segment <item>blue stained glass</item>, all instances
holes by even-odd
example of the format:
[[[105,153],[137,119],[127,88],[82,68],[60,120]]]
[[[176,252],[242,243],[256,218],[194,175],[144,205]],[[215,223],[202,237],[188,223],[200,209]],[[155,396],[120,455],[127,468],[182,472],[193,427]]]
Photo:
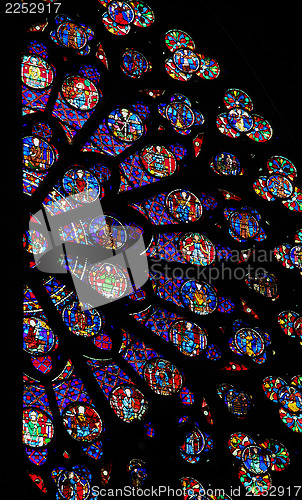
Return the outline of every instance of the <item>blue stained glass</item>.
[[[206,283],[193,280],[191,280],[184,283],[181,288],[180,294],[184,304],[188,307],[194,312],[198,314],[204,315],[208,314],[212,312],[216,309],[217,305],[217,298],[216,294],[214,290],[211,286]]]

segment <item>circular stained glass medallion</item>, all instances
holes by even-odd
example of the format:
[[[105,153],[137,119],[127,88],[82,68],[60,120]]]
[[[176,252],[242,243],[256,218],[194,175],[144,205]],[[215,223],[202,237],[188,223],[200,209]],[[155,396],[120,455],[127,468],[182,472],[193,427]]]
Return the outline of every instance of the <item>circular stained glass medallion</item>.
[[[144,378],[150,387],[155,393],[160,395],[167,396],[171,395],[180,391],[183,383],[183,379],[181,374],[177,368],[169,361],[164,359],[158,358],[150,360],[145,364],[144,371]]]
[[[236,345],[238,349],[242,354],[246,354],[252,357],[259,356],[263,353],[264,349],[264,342],[262,338],[258,332],[250,328],[241,328],[236,332],[234,340]]]
[[[290,411],[294,413],[298,413],[302,412],[302,393],[296,388],[292,386],[286,386],[281,388],[278,393],[278,400],[282,407],[286,410]]]
[[[90,483],[88,479],[84,475],[77,471],[63,471],[60,475],[57,482],[58,489],[60,496],[66,500],[87,500],[90,495]]]
[[[43,411],[37,408],[26,408],[23,413],[23,441],[27,446],[34,447],[41,447],[45,446],[50,442],[54,435],[54,427],[52,421],[48,415]]]
[[[229,123],[236,131],[241,132],[246,132],[250,131],[253,127],[254,123],[253,118],[248,112],[240,108],[234,108],[229,111],[227,118]]]
[[[195,120],[195,115],[191,108],[183,102],[172,101],[166,108],[166,115],[169,120],[174,127],[181,130],[186,129],[192,126]]]
[[[184,305],[188,307],[191,311],[202,315],[206,315],[213,312],[217,306],[217,297],[215,292],[213,288],[208,284],[204,282],[199,282],[195,280],[189,280],[183,284],[180,291],[180,295],[183,301]]]
[[[39,318],[31,317],[25,317],[23,321],[23,347],[27,352],[33,356],[39,356],[47,354],[54,347],[55,343],[55,337],[52,331],[46,322]]]
[[[83,111],[88,111],[94,109],[97,104],[99,100],[99,92],[96,87],[94,83],[86,78],[79,76],[68,76],[64,81],[62,85],[62,94],[65,99],[69,105],[76,109]]]
[[[129,423],[133,421],[142,420],[145,416],[148,409],[148,403],[144,396],[137,388],[130,385],[123,385],[115,388],[112,392],[110,396],[110,405],[113,410],[118,417],[124,421]]]
[[[140,155],[141,162],[147,171],[152,175],[159,178],[169,176],[173,174],[177,168],[177,163],[173,153],[163,146],[155,145],[151,145],[153,146],[148,146],[143,149]]]
[[[176,189],[167,195],[166,202],[167,207],[172,216],[178,220],[182,222],[194,222],[200,218],[202,214],[202,205],[200,200],[191,192],[187,190],[183,189]]]
[[[246,212],[236,212],[231,215],[229,220],[230,224],[230,229],[237,235],[244,239],[249,238],[253,238],[258,233],[259,229],[259,225],[257,219],[252,215]]]
[[[266,452],[266,450],[258,446],[251,445],[244,449],[242,453],[242,460],[244,465],[250,472],[258,474],[263,474],[267,471],[270,466],[270,460],[269,456]]]
[[[64,175],[62,181],[63,187],[66,193],[74,198],[76,201],[84,203],[89,203],[97,199],[100,193],[100,186],[98,181],[96,177],[89,171],[77,168],[68,170]]]
[[[237,175],[241,173],[241,169],[239,160],[236,156],[231,153],[227,152],[222,152],[214,157],[210,162],[211,167],[216,173],[224,175]]]
[[[77,441],[88,442],[95,440],[102,433],[102,420],[94,408],[84,403],[72,403],[66,407],[62,413],[63,423],[69,435]]]
[[[89,283],[96,291],[109,300],[111,299],[116,300],[122,297],[126,291],[127,287],[127,279],[125,275],[122,271],[112,264],[106,263],[99,263],[92,267],[89,273]]]
[[[290,197],[293,192],[293,186],[292,184],[285,176],[281,175],[273,175],[268,178],[267,183],[267,187],[268,189],[273,195],[284,199]]]
[[[89,233],[91,236],[93,241],[109,250],[114,250],[121,249],[125,244],[127,240],[127,234],[126,230],[122,224],[118,220],[111,216],[107,215],[107,216],[98,217],[92,220],[89,227]]]
[[[22,57],[21,70],[21,74],[22,82],[26,85],[31,88],[38,89],[45,89],[51,85],[53,81],[54,76],[54,72],[52,68],[45,60],[38,56],[34,55],[26,55]]]
[[[108,126],[113,135],[118,139],[125,142],[133,142],[137,140],[142,136],[144,132],[144,128],[143,123],[139,115],[126,108],[118,108],[110,113],[108,116]]]
[[[39,137],[29,136],[23,137],[23,162],[26,168],[30,170],[44,171],[49,169],[54,163],[56,159],[55,153],[52,147],[44,140]]]
[[[200,60],[199,58],[195,53],[195,52],[190,49],[181,48],[183,49],[177,49],[173,56],[173,60],[175,64],[179,70],[190,74],[196,72],[199,68],[200,64]]]
[[[111,19],[118,24],[122,25],[126,25],[130,23],[134,20],[134,12],[132,8],[129,3],[121,1],[114,1],[116,0],[109,2],[108,9],[108,13]]]
[[[73,23],[66,22],[59,25],[57,29],[57,36],[59,40],[64,46],[77,50],[82,49],[87,42],[87,37],[85,32],[83,28]]]
[[[102,324],[102,320],[100,315],[96,309],[92,309],[82,310],[78,302],[74,302],[68,305],[63,308],[62,313],[62,317],[64,322],[72,333],[78,336],[85,337],[91,337],[95,335],[100,331]]]
[[[179,242],[179,247],[182,254],[185,259],[188,263],[197,265],[206,266],[211,264],[215,259],[216,252],[214,246],[210,240],[205,236],[199,233],[186,233],[180,237]]]
[[[197,356],[206,348],[207,344],[207,336],[205,332],[202,328],[195,324],[188,321],[183,320],[179,320],[172,324],[169,330],[169,336],[170,340],[177,348],[180,352],[188,356]]]

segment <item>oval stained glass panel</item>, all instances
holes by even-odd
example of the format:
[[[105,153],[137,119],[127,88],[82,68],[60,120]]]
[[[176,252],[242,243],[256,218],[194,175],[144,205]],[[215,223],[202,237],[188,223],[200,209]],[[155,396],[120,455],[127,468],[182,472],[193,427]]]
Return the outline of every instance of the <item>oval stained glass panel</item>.
[[[182,254],[186,261],[191,264],[206,266],[211,264],[215,259],[216,252],[214,246],[210,240],[205,236],[199,233],[185,233],[179,240],[179,247]]]
[[[39,318],[31,317],[25,317],[23,321],[23,347],[27,352],[33,356],[39,356],[47,354],[54,347],[55,343],[55,337],[52,331],[46,322]]]
[[[73,49],[78,50],[84,47],[87,42],[87,37],[85,32],[83,28],[73,23],[66,22],[59,25],[57,29],[57,36],[61,43],[65,46]]]
[[[113,135],[118,139],[122,141],[129,142],[133,142],[137,140],[142,136],[144,132],[144,128],[143,123],[139,115],[125,108],[120,108],[111,112],[108,116],[108,126]]]
[[[167,396],[171,395],[180,391],[183,383],[183,379],[181,374],[177,368],[170,361],[163,359],[157,358],[147,362],[144,368],[144,378],[150,387],[155,393],[160,395]]]
[[[263,474],[269,469],[270,465],[270,460],[269,456],[264,449],[258,446],[251,445],[245,448],[242,453],[242,460],[244,465],[250,472],[258,474]]]
[[[141,162],[147,171],[152,175],[156,177],[160,178],[172,175],[176,171],[177,167],[177,163],[173,153],[163,146],[153,145],[152,146],[148,146],[143,149],[140,155]]]
[[[108,300],[112,299],[116,300],[122,297],[126,291],[127,287],[127,279],[122,271],[112,264],[106,263],[99,263],[92,267],[89,273],[89,282],[94,289]]]
[[[188,105],[182,102],[173,102],[167,106],[166,111],[166,115],[169,120],[174,127],[181,130],[186,129],[192,126],[195,120],[194,113]]]
[[[66,193],[74,198],[76,201],[84,203],[89,203],[95,200],[99,196],[100,192],[100,186],[98,181],[94,175],[90,172],[86,170],[80,169],[69,169],[64,175],[62,181],[63,187]]]
[[[102,320],[100,315],[96,309],[92,309],[82,310],[79,303],[75,302],[64,307],[62,311],[62,317],[64,322],[72,333],[78,336],[85,337],[91,337],[96,335],[100,330],[102,326]]]
[[[264,349],[264,342],[259,333],[251,328],[242,328],[236,332],[234,339],[236,345],[238,349],[242,354],[246,354],[252,357],[259,356],[263,353]]]
[[[64,471],[60,475],[57,482],[59,493],[62,498],[66,500],[88,500],[90,493],[90,484],[88,479],[82,474],[73,470],[71,471]]]
[[[89,442],[95,440],[102,433],[102,421],[95,409],[88,405],[83,403],[72,403],[65,408],[62,414],[63,423],[68,433],[73,439],[83,442]]]
[[[23,138],[23,162],[26,168],[30,170],[44,171],[49,169],[54,163],[56,159],[56,157],[53,149],[47,142],[40,138],[32,136],[28,136]]]
[[[179,320],[170,326],[169,335],[170,341],[175,345],[180,352],[188,356],[197,356],[206,348],[207,344],[207,336],[205,332],[202,328],[195,324],[188,321],[183,320]]]
[[[91,236],[93,241],[109,250],[113,250],[120,249],[124,246],[127,240],[127,234],[126,230],[122,224],[118,220],[111,216],[101,216],[103,217],[98,217],[92,220],[89,227],[89,233]]]
[[[68,104],[76,109],[83,111],[88,111],[94,109],[97,104],[99,100],[99,92],[96,87],[94,83],[86,78],[78,76],[70,76],[65,79],[62,86],[62,93]]]
[[[242,171],[240,166],[240,162],[236,156],[231,153],[226,152],[222,152],[214,157],[210,162],[211,167],[216,173],[224,175],[239,175]]]
[[[142,392],[135,387],[128,385],[124,385],[115,388],[112,392],[110,396],[110,405],[113,410],[118,417],[124,421],[129,423],[130,422],[143,419],[148,409],[148,403],[145,397]]]
[[[270,192],[275,196],[285,199],[291,196],[293,192],[293,186],[291,182],[285,177],[282,175],[273,175],[268,178],[267,183],[267,187]]]
[[[166,200],[166,204],[169,211],[173,217],[182,222],[193,222],[197,220],[201,217],[202,213],[202,205],[200,200],[191,191],[185,190],[177,189],[168,194]]]
[[[52,421],[48,415],[43,411],[37,408],[26,408],[23,413],[23,441],[27,446],[34,447],[41,447],[45,446],[50,442],[54,435],[54,427]]]
[[[54,72],[52,68],[45,60],[38,56],[34,55],[28,56],[22,56],[21,74],[22,82],[31,88],[38,89],[44,89],[48,87],[52,84],[54,76]]]
[[[217,305],[217,297],[215,292],[213,288],[208,284],[204,282],[199,282],[195,280],[189,280],[183,284],[180,291],[180,295],[182,299],[185,306],[189,307],[190,310],[198,314],[205,315],[212,313],[216,309]]]
[[[173,56],[173,60],[175,64],[179,70],[184,72],[185,73],[193,73],[197,71],[199,69],[200,61],[198,57],[195,53],[195,52],[189,49],[177,49]]]
[[[242,238],[253,238],[257,234],[259,230],[259,226],[258,222],[254,216],[245,212],[236,212],[230,216],[230,227],[233,232]]]
[[[133,21],[134,19],[134,12],[132,8],[127,2],[117,1],[113,1],[109,3],[108,9],[108,13],[111,19],[118,24],[122,25],[127,25]]]

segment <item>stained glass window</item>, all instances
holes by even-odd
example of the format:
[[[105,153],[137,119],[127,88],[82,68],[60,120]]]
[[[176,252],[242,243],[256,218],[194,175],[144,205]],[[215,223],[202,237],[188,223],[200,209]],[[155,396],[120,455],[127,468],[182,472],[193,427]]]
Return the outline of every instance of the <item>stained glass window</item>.
[[[153,496],[224,500],[248,494],[298,497],[302,431],[301,332],[302,310],[298,295],[301,276],[301,162],[274,105],[209,6],[164,4],[158,1],[43,0],[26,15],[26,2],[20,2],[20,54],[17,85],[20,93],[18,138],[19,156],[12,170],[20,180],[21,225],[23,278],[19,295],[22,306],[21,350],[23,409],[19,419],[19,446],[23,459],[23,498],[90,500],[103,496]],[[229,7],[220,7],[226,25],[242,18]]]

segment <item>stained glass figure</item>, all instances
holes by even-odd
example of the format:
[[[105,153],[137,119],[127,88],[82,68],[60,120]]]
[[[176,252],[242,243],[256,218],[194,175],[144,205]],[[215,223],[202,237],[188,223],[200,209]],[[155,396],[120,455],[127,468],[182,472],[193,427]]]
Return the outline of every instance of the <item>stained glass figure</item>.
[[[57,489],[61,497],[67,500],[86,500],[90,497],[91,489],[91,474],[87,468],[79,466],[75,466],[68,469],[63,468],[53,470],[52,477],[57,487]]]
[[[243,418],[246,417],[252,405],[252,400],[250,396],[245,392],[237,389],[233,386],[229,384],[224,384],[218,387],[217,392],[219,396],[223,400],[227,407],[229,411],[239,418]]]
[[[182,94],[173,94],[167,104],[159,104],[158,109],[159,113],[165,118],[169,120],[174,130],[180,134],[185,135],[190,134],[192,125],[203,125],[204,121],[204,118],[200,111],[193,109],[190,100]]]
[[[217,296],[213,288],[208,284],[204,282],[199,282],[194,280],[190,280],[183,284],[180,292],[181,297],[185,306],[189,307],[191,311],[202,315],[206,315],[213,312],[217,306]]]
[[[170,327],[169,337],[179,351],[188,356],[197,356],[206,348],[207,344],[207,336],[204,330],[197,325],[183,320],[179,320]]]
[[[260,218],[260,214],[255,210],[248,207],[244,207],[241,211],[237,211],[234,209],[229,208],[224,211],[224,215],[229,222],[229,232],[232,237],[236,240],[242,242],[246,242],[249,238],[253,238],[257,241],[260,241],[266,238],[266,234],[259,224]]]
[[[125,108],[120,108],[110,113],[108,117],[108,126],[114,136],[118,139],[127,142],[131,142],[135,141],[141,137],[144,130],[142,121],[140,117],[136,114],[129,110]]]
[[[152,66],[150,62],[146,58],[143,54],[133,49],[127,49],[122,55],[121,70],[128,76],[132,78],[140,78],[143,74],[148,72],[152,70]]]
[[[91,202],[98,198],[100,191],[100,186],[98,181],[94,175],[90,172],[86,170],[78,169],[71,169],[64,174],[62,181],[63,187],[66,193],[74,197],[76,201],[87,203]]]
[[[83,78],[84,77],[67,77],[64,81],[62,87],[62,94],[66,101],[70,105],[76,109],[83,111],[87,111],[93,109],[97,105],[99,98],[99,93],[93,82]]]
[[[185,190],[178,189],[168,194],[166,202],[169,212],[178,220],[182,222],[193,222],[197,220],[201,217],[202,213],[202,205],[199,199],[194,194],[189,191]]]
[[[213,244],[206,236],[199,233],[185,233],[179,240],[179,245],[181,252],[185,259],[187,263],[205,266],[210,265],[215,259],[216,252]]]
[[[265,362],[267,358],[267,356],[265,348],[271,343],[269,335],[265,332],[260,330],[258,327],[252,328],[246,323],[239,323],[239,324],[235,321],[233,325],[233,328],[235,332],[235,336],[229,340],[229,345],[232,351],[240,355],[246,355],[250,357],[255,363],[261,364]]]
[[[22,56],[21,75],[23,83],[29,87],[35,89],[45,89],[51,85],[53,81],[54,77],[54,72],[50,64],[46,61],[40,57],[32,55]]]
[[[216,173],[220,175],[243,175],[244,172],[240,165],[240,162],[236,156],[231,153],[227,152],[220,153],[210,160],[210,166],[214,171]]]
[[[146,465],[144,461],[139,459],[132,459],[129,463],[127,469],[128,467],[128,471],[130,474],[131,482],[132,486],[136,489],[141,489],[143,486],[147,477]]]
[[[87,55],[90,51],[90,47],[87,43],[94,37],[94,33],[90,27],[84,24],[75,23],[73,19],[68,16],[64,15],[58,15],[55,20],[56,25],[56,29],[49,34],[53,42],[60,46],[70,48],[74,50],[78,55]]]
[[[238,89],[233,89],[226,90],[223,100],[228,112],[218,115],[216,122],[219,131],[225,135],[232,138],[236,138],[241,136],[241,134],[245,134],[251,139],[257,142],[265,142],[271,139],[273,132],[269,122],[260,116],[254,114],[252,115],[249,113],[253,108],[252,102],[249,96],[244,92]]]
[[[177,167],[177,163],[175,157],[171,151],[166,148],[162,146],[158,146],[152,145],[153,146],[148,146],[143,149],[140,155],[141,161],[145,169],[152,175],[156,177],[164,177],[172,175],[175,171]]]
[[[177,368],[170,362],[166,360],[162,359],[153,359],[146,364],[144,368],[144,378],[152,390],[157,394],[165,396],[168,396],[173,394],[179,392],[183,384],[183,378],[181,374]]]
[[[39,318],[31,317],[25,317],[23,327],[24,331],[23,338],[23,348],[30,354],[34,356],[46,355],[52,350],[55,345],[56,340],[54,335],[48,324],[44,321]]]
[[[129,385],[123,385],[115,388],[112,392],[110,396],[110,404],[116,415],[124,421],[127,422],[131,422],[137,420],[142,420],[145,416],[148,409],[148,403],[143,394],[136,388]]]
[[[53,165],[56,160],[56,153],[53,149],[51,145],[44,140],[38,137],[30,136],[26,136],[23,140],[23,162],[25,167],[30,170],[37,171],[44,171],[49,169]]]
[[[42,447],[47,445],[52,439],[54,435],[54,427],[52,421],[48,415],[43,411],[37,408],[30,407],[32,408],[25,409],[23,415],[23,441],[27,446],[34,447]]]
[[[102,421],[96,410],[87,404],[77,403],[73,403],[65,407],[62,415],[63,419],[63,423],[69,435],[77,441],[88,442],[95,440],[102,433]]]

